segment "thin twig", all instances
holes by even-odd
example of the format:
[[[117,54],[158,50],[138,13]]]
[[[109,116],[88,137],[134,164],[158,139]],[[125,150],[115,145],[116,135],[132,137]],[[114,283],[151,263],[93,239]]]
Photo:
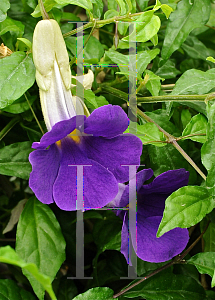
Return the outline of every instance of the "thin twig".
[[[43,135],[44,135],[44,132],[36,116],[36,114],[35,114],[33,109],[25,93],[24,94],[24,95],[28,104],[31,111],[40,129]]]
[[[161,132],[166,136],[167,140],[167,142],[173,145],[181,154],[192,166],[200,175],[204,180],[206,180],[206,176],[204,174],[200,169],[190,157],[179,145],[177,142],[177,138],[176,138],[172,135],[167,132],[162,128],[148,116],[138,108],[137,109],[137,113],[141,116],[148,122],[154,123]]]
[[[2,140],[11,129],[21,120],[21,118],[19,115],[17,116],[12,119],[11,120],[0,132],[0,140]]]

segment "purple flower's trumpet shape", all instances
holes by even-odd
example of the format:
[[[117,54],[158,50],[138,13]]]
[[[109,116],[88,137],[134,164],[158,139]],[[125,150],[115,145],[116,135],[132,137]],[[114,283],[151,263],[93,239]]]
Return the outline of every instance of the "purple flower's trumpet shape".
[[[158,263],[166,261],[181,253],[187,245],[189,238],[188,230],[186,229],[176,228],[166,233],[162,236],[158,238],[156,236],[157,231],[162,218],[165,205],[165,201],[168,196],[179,188],[188,184],[189,173],[183,169],[171,170],[163,173],[157,177],[149,184],[145,185],[142,184],[153,176],[153,171],[150,169],[145,169],[137,173],[136,180],[132,179],[129,183],[130,184],[134,183],[137,188],[137,202],[136,225],[136,229],[130,227],[132,244],[136,246],[136,253],[138,257],[145,261]],[[121,251],[128,262],[128,211],[117,211],[118,216],[123,219],[123,222],[121,238]],[[128,207],[129,201],[129,185],[119,184],[120,186],[118,194],[114,200],[107,206],[124,207]]]
[[[29,185],[37,197],[42,203],[49,204],[55,202],[62,210],[75,210],[81,206],[76,201],[82,190],[76,188],[82,180],[83,190],[84,208],[95,208],[102,207],[114,199],[118,191],[118,184],[129,180],[128,167],[122,166],[131,164],[139,165],[142,148],[142,143],[137,137],[130,134],[122,134],[128,126],[128,119],[121,107],[109,105],[98,108],[90,115],[81,99],[77,97],[75,105],[70,91],[71,83],[71,78],[68,55],[59,26],[54,20],[43,20],[38,23],[35,29],[33,41],[33,56],[36,68],[36,77],[40,92],[41,105],[48,132],[44,134],[40,141],[33,143],[32,147],[36,150],[31,153],[29,157],[32,168],[29,181]],[[81,80],[89,88],[93,79],[91,74]]]

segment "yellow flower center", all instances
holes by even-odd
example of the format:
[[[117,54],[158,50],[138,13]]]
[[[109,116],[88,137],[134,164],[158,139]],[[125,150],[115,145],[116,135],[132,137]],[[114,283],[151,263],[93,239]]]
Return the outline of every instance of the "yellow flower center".
[[[78,144],[79,142],[80,144],[80,137],[79,132],[80,134],[79,130],[76,129],[72,131],[68,136],[74,140],[72,141],[76,141],[74,142]]]
[[[69,137],[76,143],[79,144],[81,140],[80,137],[79,132],[80,134],[80,131],[76,129],[72,131],[68,136]],[[56,143],[57,146],[60,147],[61,147],[61,140],[58,140]]]

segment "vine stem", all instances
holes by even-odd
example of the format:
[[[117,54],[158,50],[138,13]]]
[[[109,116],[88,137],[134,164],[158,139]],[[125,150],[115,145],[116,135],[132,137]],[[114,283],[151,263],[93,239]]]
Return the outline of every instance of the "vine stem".
[[[181,154],[191,165],[199,174],[204,180],[206,180],[206,176],[205,175],[195,163],[191,158],[180,146],[177,142],[177,138],[176,138],[172,135],[167,132],[162,128],[148,116],[138,108],[137,109],[137,114],[138,114],[142,117],[148,122],[154,123],[161,132],[166,136],[167,140],[167,142],[173,145]]]
[[[142,15],[145,12],[141,12],[137,13],[130,14],[132,13],[130,13],[126,15],[122,16],[115,16],[111,18],[104,20],[96,20],[96,29],[97,27],[99,28],[111,23],[118,21],[128,21],[128,22],[132,21],[132,17],[134,17]],[[68,36],[76,34],[76,33],[89,28],[93,27],[94,23],[95,20],[92,20],[83,26],[75,29],[67,33],[63,34],[64,38],[68,37]]]
[[[42,17],[43,17],[43,20],[45,20],[49,19],[49,16],[46,11],[42,0],[39,0],[38,2]]]
[[[174,141],[173,139],[172,144],[181,154],[192,166],[200,175],[206,182],[206,177],[205,175],[194,162],[187,154],[180,146],[175,139]]]
[[[215,97],[215,95],[209,94],[206,94],[202,95],[169,95],[161,96],[143,97],[137,97],[137,103],[151,103],[156,102],[173,101],[177,102],[194,101],[203,102],[209,96],[213,96],[214,99]]]
[[[24,95],[28,104],[31,111],[38,125],[38,126],[40,129],[43,135],[44,135],[44,132],[40,124],[38,118],[37,120],[36,114],[35,114],[33,109],[25,93],[24,94]]]
[[[145,103],[164,102],[170,101],[177,102],[195,101],[200,102],[205,102],[206,99],[211,100],[215,98],[215,94],[213,93],[209,93],[211,94],[197,95],[164,95],[160,96],[142,97],[137,97],[137,104]],[[98,87],[103,91],[114,95],[125,101],[128,101],[128,94],[124,92],[110,86],[105,83],[106,84],[102,84]]]
[[[21,120],[21,118],[19,115],[17,116],[12,119],[11,120],[0,132],[0,140],[2,140],[6,135],[15,125],[16,124]]]
[[[192,249],[199,241],[201,239],[208,228],[210,221],[209,221],[200,236],[189,246],[187,250],[186,250],[181,254],[177,255],[174,259],[174,260],[159,268],[154,271],[140,280],[138,281],[126,288],[122,291],[112,296],[115,299],[122,295],[134,287],[138,285],[149,278],[157,274],[175,264],[179,264],[182,263],[184,258]]]
[[[84,48],[92,35],[96,25],[96,19],[94,22],[94,26],[93,26],[91,31],[84,44]],[[76,58],[76,56],[75,56],[71,59],[70,64],[71,65],[75,62]],[[78,57],[83,49],[80,49],[77,55],[77,57]]]

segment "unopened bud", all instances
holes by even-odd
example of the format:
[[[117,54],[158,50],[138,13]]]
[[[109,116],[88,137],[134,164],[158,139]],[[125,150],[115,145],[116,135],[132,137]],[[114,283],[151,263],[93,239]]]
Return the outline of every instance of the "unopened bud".
[[[66,89],[70,89],[71,85],[71,74],[70,70],[69,59],[66,47],[60,28],[58,24],[55,20],[51,19],[49,20],[43,20],[39,21],[35,28],[34,32],[33,41],[33,56],[34,62],[36,69],[36,78],[39,88],[45,91],[48,91],[51,85],[52,73],[54,70],[54,61],[56,60],[63,81]]]

